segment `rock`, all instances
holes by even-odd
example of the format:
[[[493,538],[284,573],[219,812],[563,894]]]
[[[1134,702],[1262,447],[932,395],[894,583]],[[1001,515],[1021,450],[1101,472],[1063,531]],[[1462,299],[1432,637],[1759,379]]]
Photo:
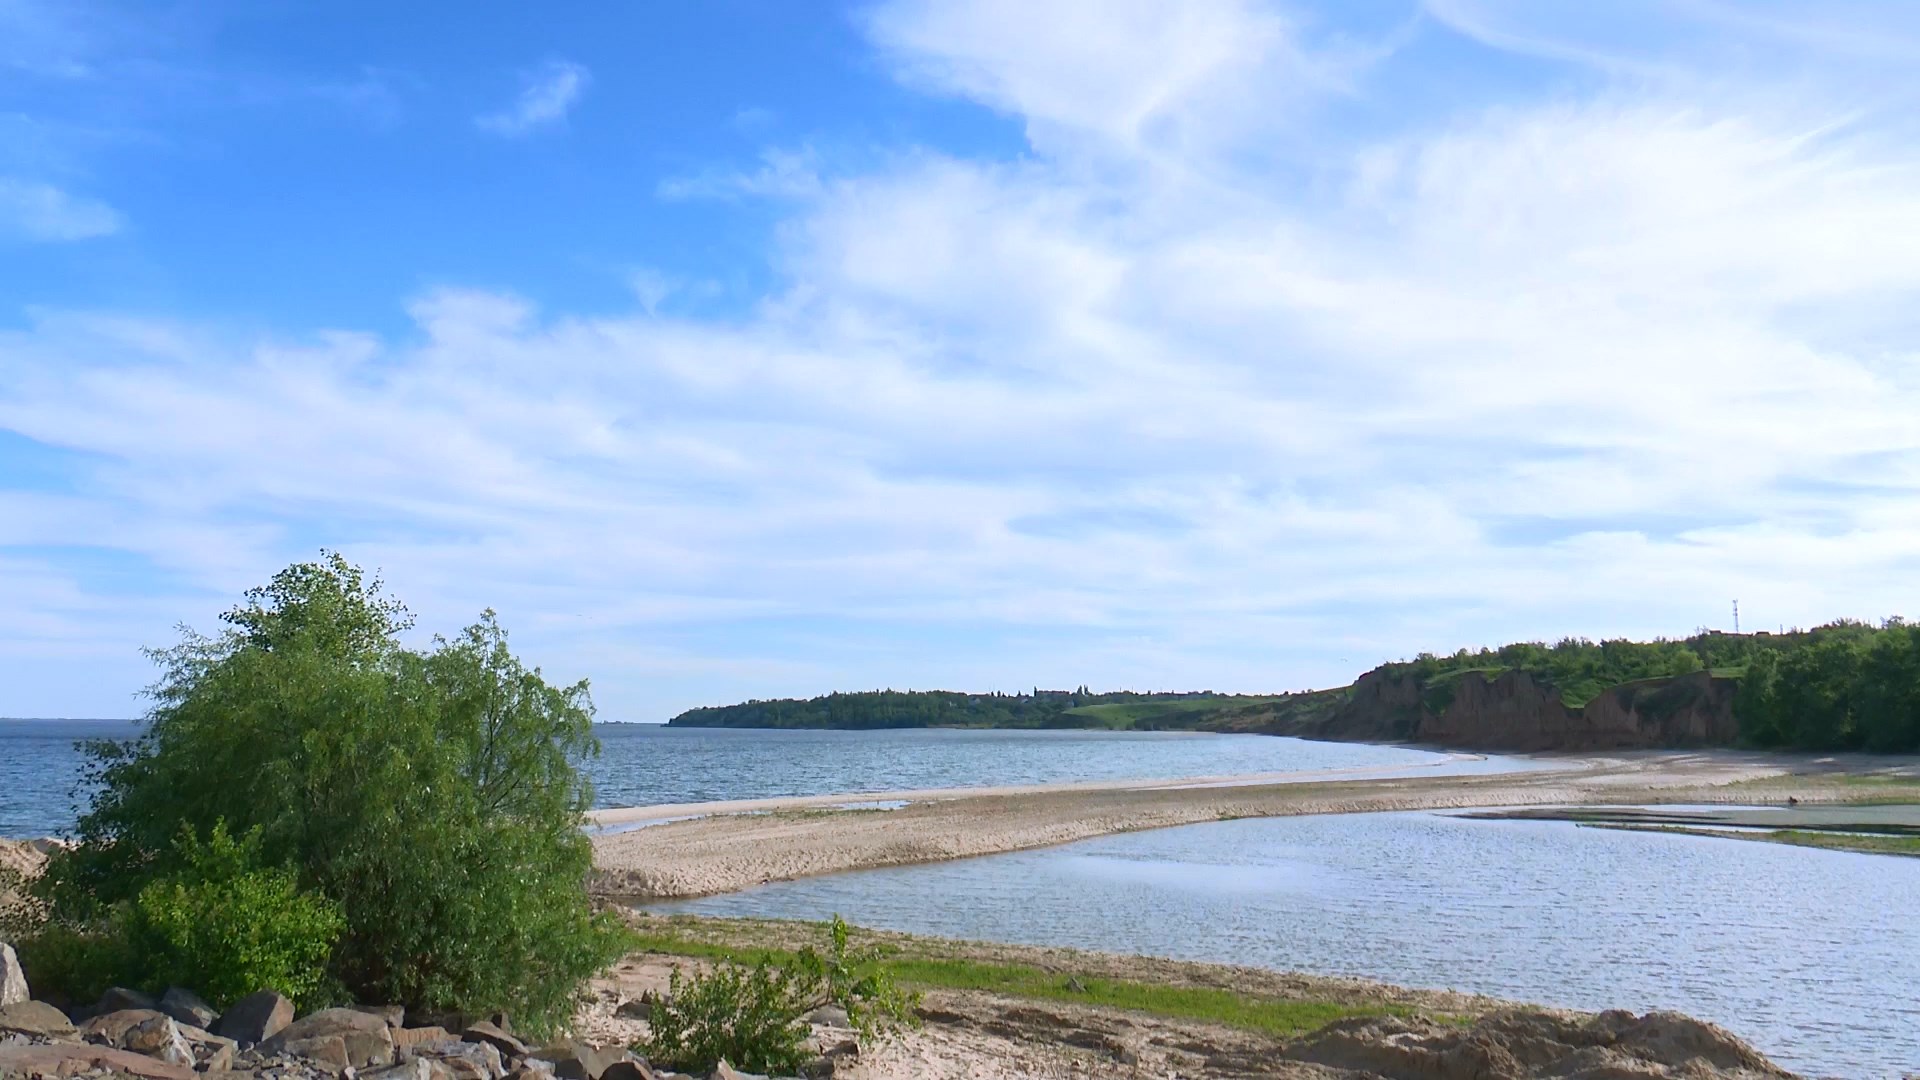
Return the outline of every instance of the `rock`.
[[[323,1065],[335,1070],[344,1070],[352,1064],[345,1039],[336,1033],[301,1038],[282,1040],[276,1039],[272,1053],[304,1059]]]
[[[551,1062],[555,1076],[561,1080],[600,1080],[607,1068],[626,1057],[628,1052],[618,1047],[593,1047],[578,1040],[532,1052],[533,1057]]]
[[[122,1048],[175,1064],[191,1067],[196,1064],[196,1055],[172,1018],[163,1014],[155,1016],[128,1029],[123,1037]]]
[[[259,1043],[277,1034],[292,1022],[295,1008],[288,999],[274,991],[263,990],[237,1001],[223,1013],[212,1029],[217,1034],[244,1044]]]
[[[136,990],[119,987],[111,987],[104,992],[94,1007],[94,1015],[102,1015],[125,1010],[157,1010],[158,1001],[150,995]]]
[[[349,1007],[356,1011],[365,1013],[382,1018],[390,1028],[399,1029],[405,1026],[406,1007],[399,1005],[383,1005],[379,1006],[365,1005],[354,1005]]]
[[[60,1010],[44,1002],[29,1000],[0,1007],[0,1034],[21,1034],[46,1038],[69,1038],[76,1035],[76,1029]]]
[[[613,1063],[603,1072],[601,1080],[658,1080],[658,1075],[643,1061],[629,1057]]]
[[[395,1065],[358,1074],[359,1080],[437,1080],[437,1075],[431,1060],[423,1058],[412,1058]]]
[[[219,1013],[192,991],[179,987],[170,987],[161,997],[157,1005],[158,1010],[179,1022],[203,1029],[209,1029],[219,1017]]]
[[[760,1074],[747,1073],[734,1069],[726,1060],[721,1059],[707,1080],[769,1080],[764,1075]]]
[[[836,1005],[829,1004],[820,1007],[807,1014],[806,1019],[809,1023],[828,1027],[845,1028],[850,1027],[850,1019],[846,1010]]]
[[[498,1049],[490,1043],[459,1040],[449,1040],[440,1042],[418,1044],[411,1051],[416,1057],[431,1061],[440,1073],[451,1080],[503,1080],[506,1070]]]
[[[155,1019],[169,1019],[164,1014],[152,1009],[133,1008],[114,1011],[93,1017],[80,1026],[79,1033],[87,1041],[102,1045],[124,1048],[127,1035],[132,1029]]]
[[[346,1008],[333,1008],[321,1010],[295,1021],[260,1043],[266,1053],[278,1052],[282,1046],[293,1042],[325,1037],[338,1037],[343,1041],[349,1064],[357,1068],[390,1066],[395,1060],[395,1043],[390,1029],[382,1017]]]
[[[67,1077],[96,1070],[106,1070],[117,1076],[146,1080],[201,1080],[192,1068],[172,1064],[125,1050],[83,1043],[16,1044],[0,1043],[0,1077]]]
[[[29,1001],[31,996],[26,978],[15,951],[11,945],[0,941],[0,1007],[15,1005]]]
[[[505,1057],[515,1057],[524,1056],[528,1051],[527,1045],[491,1021],[481,1021],[469,1026],[460,1036],[466,1042],[483,1042],[491,1044]]]
[[[644,995],[642,998],[623,1001],[614,1010],[616,1016],[629,1019],[650,1020],[653,1009],[653,1002]]]
[[[455,1037],[442,1026],[403,1028],[393,1029],[391,1035],[397,1049],[405,1049],[425,1043],[452,1041]]]
[[[1626,1078],[1695,1077],[1785,1078],[1791,1075],[1766,1062],[1754,1049],[1717,1027],[1673,1013],[1650,1013],[1641,1018],[1621,1011],[1586,1017],[1519,1010],[1480,1018],[1466,1030],[1417,1018],[1360,1018],[1337,1021],[1282,1047],[1277,1057],[1355,1072],[1415,1080],[1473,1077],[1477,1080],[1529,1080],[1536,1077]]]

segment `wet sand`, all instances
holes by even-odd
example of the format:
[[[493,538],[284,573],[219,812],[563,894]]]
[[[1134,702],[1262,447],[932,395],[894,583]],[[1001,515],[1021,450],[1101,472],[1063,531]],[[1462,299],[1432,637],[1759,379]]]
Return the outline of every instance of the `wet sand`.
[[[1920,800],[1920,759],[1845,755],[1814,757],[1727,751],[1650,752],[1532,757],[1530,771],[1471,775],[1419,775],[1421,770],[1373,769],[939,791],[879,792],[594,811],[595,889],[605,895],[643,899],[711,895],[766,882],[843,871],[954,859],[1054,845],[1114,833],[1247,817],[1382,811],[1568,805],[1679,803],[1766,804]],[[1874,784],[1849,778],[1873,774]]]

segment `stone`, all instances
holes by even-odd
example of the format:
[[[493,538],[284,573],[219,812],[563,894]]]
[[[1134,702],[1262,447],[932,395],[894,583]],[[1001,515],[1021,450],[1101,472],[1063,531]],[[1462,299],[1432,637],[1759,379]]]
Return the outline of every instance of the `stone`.
[[[839,1006],[828,1004],[815,1009],[805,1016],[808,1022],[816,1025],[839,1028],[846,1028],[850,1026],[850,1019],[847,1011]]]
[[[0,1007],[15,1005],[32,999],[26,978],[15,951],[10,944],[0,942]]]
[[[60,1010],[44,1002],[29,1000],[0,1007],[0,1033],[21,1034],[49,1038],[71,1038],[77,1034],[75,1027]]]
[[[196,1064],[196,1056],[174,1020],[161,1013],[127,1029],[122,1039],[121,1048],[171,1063],[191,1067]]]
[[[358,1073],[359,1080],[437,1080],[437,1073],[431,1061],[424,1058],[412,1058],[392,1066]]]
[[[110,987],[103,994],[94,1007],[95,1015],[102,1015],[125,1010],[156,1010],[158,1003],[152,996],[137,990],[120,987]]]
[[[209,1029],[218,1018],[220,1013],[191,990],[180,987],[170,987],[162,996],[157,1004],[158,1010],[180,1023],[188,1024],[201,1029]]]
[[[555,1076],[560,1080],[600,1080],[607,1068],[626,1057],[626,1050],[618,1047],[594,1047],[577,1040],[533,1052],[534,1057],[552,1062]]]
[[[469,1026],[460,1036],[466,1042],[483,1042],[491,1044],[505,1057],[515,1057],[524,1056],[528,1051],[528,1047],[518,1039],[491,1021],[481,1021]]]
[[[345,1040],[338,1034],[327,1034],[289,1040],[277,1041],[272,1052],[279,1055],[301,1058],[323,1065],[335,1070],[345,1070],[352,1064]]]
[[[430,1060],[437,1069],[452,1080],[503,1080],[506,1070],[498,1049],[490,1043],[449,1040],[444,1042],[419,1044],[411,1052],[418,1058]]]
[[[630,1056],[612,1064],[603,1072],[601,1080],[658,1080],[657,1074],[644,1062]]]
[[[615,1008],[615,1015],[627,1019],[650,1020],[653,1009],[653,1002],[645,996],[641,998],[623,1001]]]
[[[212,1029],[215,1034],[249,1045],[261,1042],[277,1034],[292,1022],[295,1008],[288,999],[274,991],[263,990],[237,1001],[222,1014]]]
[[[405,1007],[400,1005],[352,1005],[352,1010],[381,1017],[390,1028],[397,1029],[404,1027],[406,1012]]]
[[[402,1028],[392,1030],[391,1035],[397,1049],[406,1049],[424,1043],[450,1041],[455,1037],[444,1028],[437,1026]]]
[[[86,1041],[125,1049],[126,1036],[132,1029],[155,1019],[171,1019],[154,1009],[132,1008],[114,1011],[95,1016],[79,1026],[79,1033]]]
[[[763,1074],[747,1073],[734,1069],[725,1059],[721,1059],[707,1080],[768,1080]]]
[[[339,1037],[345,1045],[349,1064],[357,1068],[384,1067],[395,1061],[395,1043],[390,1029],[382,1017],[346,1008],[332,1008],[318,1011],[295,1021],[261,1043],[267,1053],[277,1052],[283,1044],[321,1037]]]
[[[140,1080],[201,1080],[191,1067],[176,1065],[125,1050],[83,1043],[68,1042],[39,1044],[0,1044],[0,1077],[66,1077],[97,1070],[106,1070],[117,1076],[130,1077]]]
[[[508,1080],[556,1080],[551,1063],[538,1058],[530,1057],[524,1059],[508,1072]]]

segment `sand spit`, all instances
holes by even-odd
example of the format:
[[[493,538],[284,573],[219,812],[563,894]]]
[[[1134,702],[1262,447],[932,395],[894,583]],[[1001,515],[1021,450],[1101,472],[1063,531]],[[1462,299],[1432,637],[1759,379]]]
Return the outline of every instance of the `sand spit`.
[[[1698,803],[1765,804],[1920,799],[1920,758],[1807,757],[1727,751],[1651,752],[1535,758],[1532,771],[1473,775],[1404,775],[1408,770],[1352,770],[1011,788],[853,794],[595,811],[595,825],[663,821],[652,827],[595,835],[596,890],[608,896],[657,898],[711,895],[772,881],[843,871],[954,859],[1047,846],[1116,833],[1236,818],[1309,814],[1587,804]],[[895,810],[837,810],[835,805],[883,798],[907,804]],[[1869,773],[1880,782],[1864,785],[1848,779]]]

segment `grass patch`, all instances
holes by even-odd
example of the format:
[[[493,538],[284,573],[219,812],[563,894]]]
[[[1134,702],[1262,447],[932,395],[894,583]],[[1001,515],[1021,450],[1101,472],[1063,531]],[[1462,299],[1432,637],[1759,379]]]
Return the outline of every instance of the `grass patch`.
[[[1713,838],[1766,842],[1858,853],[1920,857],[1920,836],[1897,836],[1799,830],[1723,830],[1692,828],[1683,826],[1642,826],[1611,824],[1590,824],[1585,827],[1609,828],[1627,831],[1659,832]]]
[[[1030,965],[991,963],[948,957],[917,956],[903,953],[888,957],[881,964],[896,981],[911,988],[981,992],[1032,999],[1128,1010],[1169,1018],[1215,1023],[1280,1037],[1290,1037],[1313,1031],[1335,1020],[1353,1017],[1423,1015],[1441,1022],[1466,1023],[1466,1019],[1392,1003],[1354,1004],[1312,999],[1291,999],[1243,994],[1224,989],[1168,985],[1090,976],[1078,977]],[[696,958],[749,960],[764,955],[780,959],[792,955],[784,949],[740,948],[670,933],[637,933],[638,950]]]

